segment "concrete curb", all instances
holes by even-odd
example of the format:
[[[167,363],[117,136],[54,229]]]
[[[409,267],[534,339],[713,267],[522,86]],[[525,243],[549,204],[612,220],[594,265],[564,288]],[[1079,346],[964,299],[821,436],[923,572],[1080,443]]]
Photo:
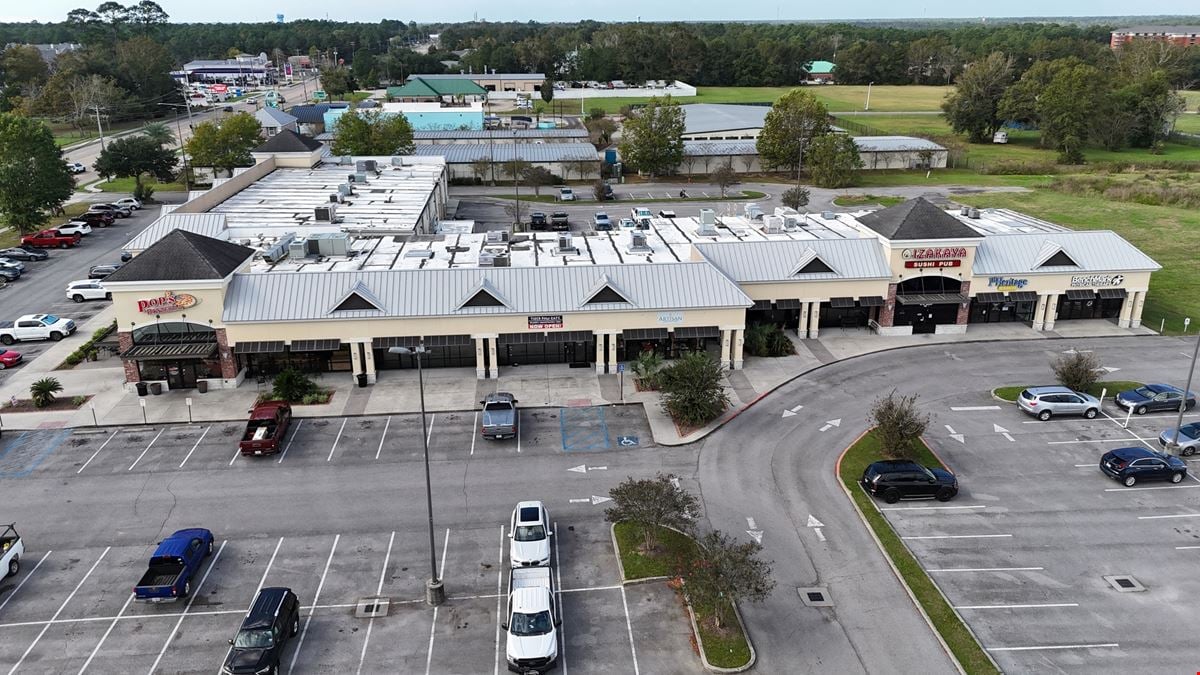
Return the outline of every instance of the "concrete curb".
[[[707,661],[702,641],[692,606],[685,602],[685,606],[687,610],[693,633],[696,639],[700,658],[706,670],[717,673],[738,673],[747,671],[754,667],[756,660],[756,652],[736,603],[731,603],[735,615],[750,652],[750,657],[747,663],[735,668],[726,668],[714,666]]]
[[[616,523],[610,523],[610,535],[613,546],[614,554],[616,558],[622,586],[630,586],[662,581],[668,581],[673,577],[667,576],[646,577],[635,579],[627,579],[619,553],[619,547],[615,533],[615,527]]]

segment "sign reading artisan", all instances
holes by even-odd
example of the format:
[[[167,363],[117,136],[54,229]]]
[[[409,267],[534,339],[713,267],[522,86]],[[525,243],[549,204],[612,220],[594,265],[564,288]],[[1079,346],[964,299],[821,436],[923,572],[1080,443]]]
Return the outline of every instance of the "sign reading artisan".
[[[929,247],[927,248],[917,248],[903,249],[902,256],[906,268],[916,269],[953,267],[959,267],[962,263],[961,259],[966,257],[968,253],[966,247]]]
[[[160,314],[181,311],[193,307],[199,303],[199,299],[192,295],[184,293],[177,294],[171,291],[166,291],[162,296],[148,299],[138,300],[138,312],[148,314]]]

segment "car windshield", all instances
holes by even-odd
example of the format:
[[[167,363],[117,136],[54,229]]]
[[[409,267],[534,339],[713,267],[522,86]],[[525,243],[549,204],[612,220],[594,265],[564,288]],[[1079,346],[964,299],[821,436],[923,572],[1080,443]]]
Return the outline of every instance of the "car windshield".
[[[1180,434],[1192,439],[1200,438],[1200,423],[1194,423],[1186,425],[1179,428]]]
[[[234,643],[234,647],[245,648],[270,648],[273,644],[272,634],[270,630],[244,630],[239,632]]]
[[[59,321],[59,317],[52,315],[44,315],[43,320],[45,324],[51,324],[55,323]]]
[[[512,405],[507,402],[490,402],[485,405],[485,411],[508,411],[512,409]]]
[[[1135,393],[1145,398],[1153,398],[1157,393],[1153,391],[1146,387],[1140,387],[1135,390]]]
[[[514,535],[514,540],[522,542],[546,540],[546,535],[544,526],[539,524],[530,526],[518,526]]]
[[[548,634],[552,629],[552,620],[548,611],[543,611],[535,614],[513,613],[510,625],[510,630],[513,635],[522,636],[535,636]]]

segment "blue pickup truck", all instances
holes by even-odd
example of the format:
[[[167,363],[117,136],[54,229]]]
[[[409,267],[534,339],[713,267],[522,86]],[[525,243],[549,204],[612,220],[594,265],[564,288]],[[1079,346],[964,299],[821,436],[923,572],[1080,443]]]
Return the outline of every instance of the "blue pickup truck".
[[[191,579],[205,558],[213,552],[214,538],[210,530],[202,528],[191,528],[177,531],[167,538],[160,542],[149,562],[148,569],[133,590],[138,600],[153,602],[166,602],[189,596],[191,589]]]

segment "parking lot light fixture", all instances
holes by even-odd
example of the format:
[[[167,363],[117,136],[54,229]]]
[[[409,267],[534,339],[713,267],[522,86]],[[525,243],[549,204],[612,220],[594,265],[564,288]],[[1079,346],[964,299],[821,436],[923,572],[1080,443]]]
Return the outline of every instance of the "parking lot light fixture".
[[[1196,339],[1196,344],[1194,348],[1190,367],[1183,393],[1182,401],[1178,413],[1177,423],[1171,441],[1167,446],[1167,450],[1172,453],[1177,453],[1179,449],[1179,441],[1178,437],[1182,426],[1184,413],[1187,409],[1187,403],[1196,367],[1198,354],[1200,356],[1200,334]]]
[[[415,348],[401,347],[390,347],[389,353],[405,355],[412,355],[416,356],[419,384],[419,391],[426,485],[431,575],[426,584],[426,597],[428,605],[435,606],[442,604],[445,599],[445,590],[437,569],[432,503],[428,443],[428,434],[426,418],[423,381],[422,356],[429,352],[424,347],[423,341]]]

